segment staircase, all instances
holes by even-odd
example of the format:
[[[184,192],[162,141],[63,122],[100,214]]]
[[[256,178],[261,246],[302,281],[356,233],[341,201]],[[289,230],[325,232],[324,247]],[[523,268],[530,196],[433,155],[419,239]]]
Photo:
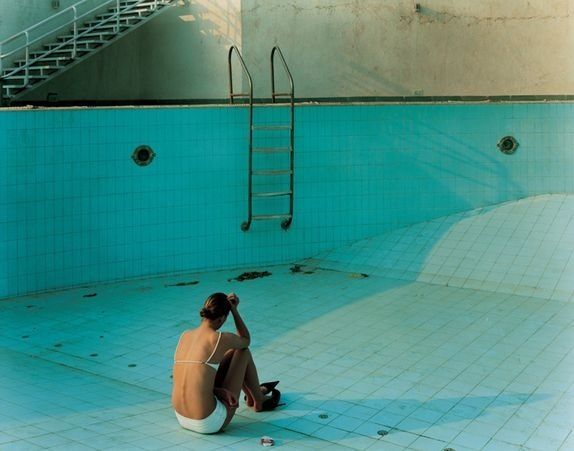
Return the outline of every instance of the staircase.
[[[253,101],[253,83],[249,72],[237,47],[232,46],[228,54],[230,104],[234,103],[236,98],[246,98],[249,106],[249,149],[248,172],[248,219],[241,224],[241,229],[245,232],[249,230],[253,221],[281,220],[281,227],[287,231],[293,220],[294,202],[294,86],[292,77],[280,48],[276,46],[271,51],[271,87],[272,101],[275,105],[280,97],[289,100],[275,106],[275,114],[281,108],[288,108],[288,118],[274,114],[273,123],[262,123],[254,124]],[[236,93],[233,88],[232,56],[236,53],[249,87],[249,91]],[[280,58],[289,84],[289,89],[278,93],[275,88],[275,55]]]
[[[0,106],[16,100],[32,89],[36,88],[89,57],[145,23],[150,19],[166,9],[175,0],[114,0],[102,1],[94,8],[94,0],[81,0],[73,5],[0,43]]]

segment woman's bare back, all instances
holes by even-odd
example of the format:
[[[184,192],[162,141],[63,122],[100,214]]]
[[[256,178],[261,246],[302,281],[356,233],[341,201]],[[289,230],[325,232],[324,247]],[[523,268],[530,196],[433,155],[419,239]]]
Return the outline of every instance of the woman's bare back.
[[[175,353],[175,362],[173,368],[173,381],[172,402],[173,406],[178,413],[188,418],[197,419],[207,418],[215,408],[214,386],[216,370],[208,365],[198,362],[205,362],[214,351],[219,340],[219,333],[212,330],[200,327],[183,333]],[[188,363],[190,361],[198,363]]]

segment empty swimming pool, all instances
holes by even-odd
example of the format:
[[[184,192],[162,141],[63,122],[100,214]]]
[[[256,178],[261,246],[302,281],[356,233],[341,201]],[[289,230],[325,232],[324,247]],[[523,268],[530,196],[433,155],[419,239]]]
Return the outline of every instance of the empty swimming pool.
[[[295,449],[569,449],[573,447],[574,321],[574,197],[573,109],[570,103],[463,105],[301,105],[297,110],[295,217],[288,232],[273,222],[256,223],[247,234],[239,229],[246,212],[246,110],[240,107],[72,109],[0,111],[3,183],[1,204],[5,266],[0,282],[2,404],[0,442],[1,449],[68,448],[79,449],[256,448],[262,435],[274,437],[277,446]],[[179,332],[194,325],[202,300],[213,291],[238,291],[253,338],[252,349],[263,379],[280,375],[286,405],[277,411],[257,414],[242,407],[224,435],[201,436],[179,429],[169,403],[171,359]],[[255,110],[262,123],[280,123],[281,109],[262,106]],[[154,160],[143,167],[131,158],[140,145],[154,150]],[[496,145],[506,135],[514,135],[520,145],[513,155],[503,153]],[[247,271],[270,272],[266,277],[241,281],[236,277]]]

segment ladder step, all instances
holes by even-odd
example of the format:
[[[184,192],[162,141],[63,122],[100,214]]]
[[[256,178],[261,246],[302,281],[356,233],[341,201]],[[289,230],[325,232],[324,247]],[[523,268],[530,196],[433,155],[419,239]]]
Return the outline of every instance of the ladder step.
[[[254,220],[269,220],[278,219],[291,218],[291,214],[287,214],[281,215],[282,214],[278,214],[276,215],[256,215],[252,216],[253,221]]]
[[[292,170],[255,170],[251,172],[254,175],[260,175],[264,176],[269,175],[267,176],[283,175],[292,174]]]
[[[288,196],[292,194],[292,191],[287,191],[285,192],[265,192],[253,193],[252,196],[255,197],[271,197]]]
[[[291,125],[281,126],[274,125],[276,126],[253,126],[253,130],[268,130],[272,131],[287,130],[291,130]]]
[[[253,147],[253,152],[262,153],[275,153],[290,152],[292,148],[288,147]]]

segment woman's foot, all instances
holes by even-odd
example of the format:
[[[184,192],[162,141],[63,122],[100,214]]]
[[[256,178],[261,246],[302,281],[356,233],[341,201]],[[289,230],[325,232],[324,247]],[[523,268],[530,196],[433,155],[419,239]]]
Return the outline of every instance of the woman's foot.
[[[276,389],[271,389],[271,394],[268,396],[264,396],[261,402],[256,401],[253,409],[257,412],[274,410],[277,407],[283,404],[279,404],[281,393]]]
[[[261,391],[262,399],[260,399],[255,409],[258,413],[262,408],[263,403],[266,399],[270,399],[270,397],[266,397],[266,395],[270,394],[280,381],[274,381],[272,382],[265,382],[260,385],[259,388]],[[243,389],[245,393],[245,397],[243,398],[248,407],[254,407],[256,402],[254,397],[244,384]],[[259,410],[256,408],[259,407]]]

